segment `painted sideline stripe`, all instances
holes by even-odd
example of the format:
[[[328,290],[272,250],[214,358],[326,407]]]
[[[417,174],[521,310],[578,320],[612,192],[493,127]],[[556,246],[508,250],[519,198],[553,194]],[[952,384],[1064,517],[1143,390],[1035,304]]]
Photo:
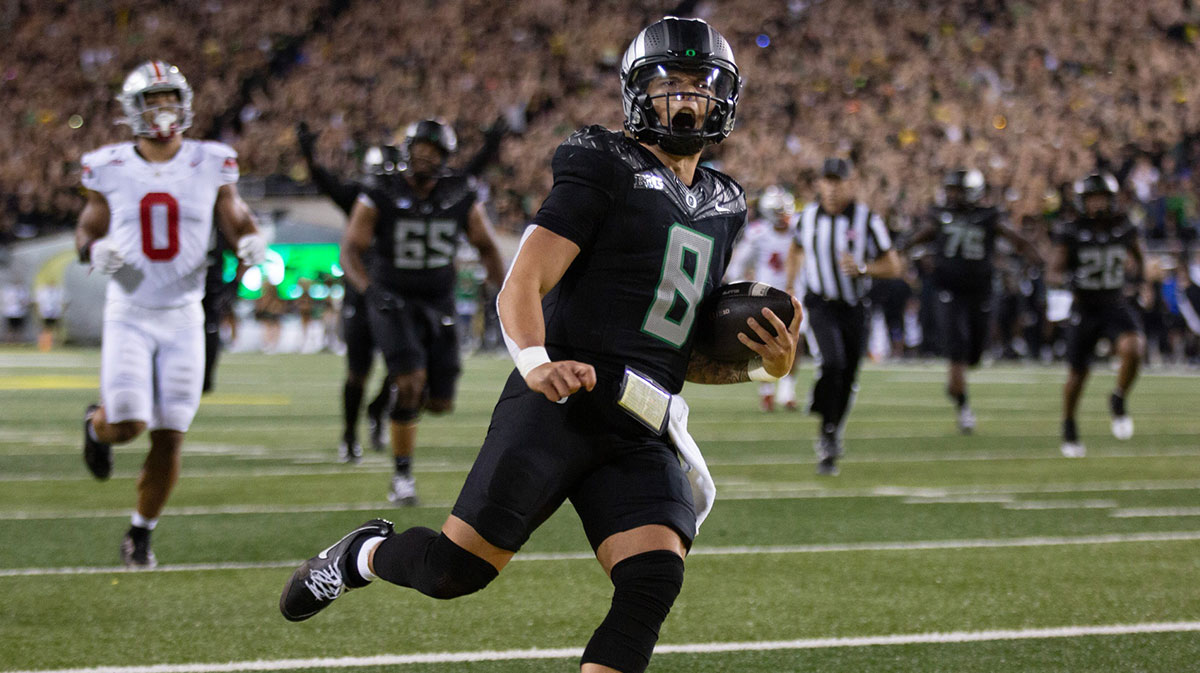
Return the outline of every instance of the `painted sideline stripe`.
[[[817,649],[923,644],[968,643],[995,641],[1192,632],[1200,631],[1200,622],[1178,621],[1125,624],[1087,625],[1023,629],[916,633],[853,637],[817,638],[777,641],[717,642],[684,644],[660,644],[654,648],[657,655]],[[583,648],[532,648],[519,650],[450,652],[354,657],[326,657],[301,659],[257,660],[236,662],[143,665],[14,671],[10,673],[237,673],[245,671],[270,671],[327,668],[352,668],[422,664],[579,658]]]
[[[841,543],[804,545],[697,547],[691,551],[690,556],[725,556],[897,551],[914,551],[1007,548],[1191,541],[1200,541],[1200,531],[1176,531],[1168,532],[1074,536],[1042,536],[1018,538],[951,539],[945,540]],[[108,567],[77,567],[0,569],[0,577],[16,577],[62,575],[89,575],[115,573],[191,572],[265,569],[298,566],[303,560],[285,560],[281,561],[206,563],[162,565],[154,570],[132,570],[122,566]],[[514,562],[542,562],[587,560],[595,558],[591,552],[522,552],[513,557]]]

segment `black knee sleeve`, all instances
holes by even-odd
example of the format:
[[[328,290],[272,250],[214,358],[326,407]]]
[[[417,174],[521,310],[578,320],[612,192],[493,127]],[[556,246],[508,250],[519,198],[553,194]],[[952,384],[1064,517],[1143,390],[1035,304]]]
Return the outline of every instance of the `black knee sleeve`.
[[[444,535],[423,527],[415,527],[383,541],[375,551],[373,562],[375,574],[384,580],[403,586],[413,588],[428,596],[439,599],[450,599],[473,593],[485,587],[498,575],[498,571],[488,562],[461,548]]]
[[[596,629],[583,654],[582,663],[593,663],[613,668],[624,673],[642,673],[647,667],[661,627],[682,587],[685,563],[675,552],[664,550],[656,550],[632,556],[616,564],[611,571],[614,593],[610,610],[602,624]]]
[[[390,420],[400,423],[409,423],[416,420],[420,414],[420,407],[413,408],[403,407],[397,403],[389,411],[388,415]]]

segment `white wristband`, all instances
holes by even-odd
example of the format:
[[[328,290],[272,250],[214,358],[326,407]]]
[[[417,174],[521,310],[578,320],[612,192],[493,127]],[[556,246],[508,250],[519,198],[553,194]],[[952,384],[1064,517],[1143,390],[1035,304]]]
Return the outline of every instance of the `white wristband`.
[[[754,382],[771,383],[778,381],[779,377],[774,376],[768,373],[762,364],[761,359],[755,358],[750,361],[747,366],[749,379]]]
[[[517,354],[515,362],[517,368],[523,378],[527,377],[532,370],[551,361],[544,346],[532,346],[520,350]]]

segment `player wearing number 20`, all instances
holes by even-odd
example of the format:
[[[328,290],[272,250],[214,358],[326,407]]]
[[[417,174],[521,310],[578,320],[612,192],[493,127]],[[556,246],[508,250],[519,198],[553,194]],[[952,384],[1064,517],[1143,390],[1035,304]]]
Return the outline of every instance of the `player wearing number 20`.
[[[685,430],[684,407],[674,396],[686,381],[721,384],[748,380],[752,371],[780,377],[791,369],[801,314],[798,304],[790,327],[768,310],[748,325],[763,341],[740,337],[763,361],[718,364],[691,350],[698,303],[719,284],[746,211],[742,189],[728,176],[698,165],[701,149],[724,139],[732,129],[741,81],[731,50],[723,37],[703,21],[668,17],[644,29],[627,50],[621,67],[626,134],[591,126],[574,134],[558,147],[553,159],[554,186],[527,231],[498,298],[499,317],[517,366],[499,397],[484,444],[441,532],[416,527],[397,534],[382,520],[369,522],[300,567],[286,586],[280,603],[284,616],[297,621],[313,616],[349,587],[363,586],[376,577],[439,598],[454,598],[482,589],[503,569],[539,525],[570,499],[599,561],[615,586],[610,610],[582,653],[582,673],[645,671],[663,621],[682,586],[685,557],[704,513],[677,455],[695,449]]]
[[[128,442],[150,429],[150,448],[137,483],[137,502],[130,529],[121,544],[121,557],[128,566],[153,567],[156,561],[149,544],[150,534],[179,475],[182,440],[199,406],[205,359],[202,300],[214,216],[242,261],[251,266],[263,262],[266,245],[236,187],[238,170],[235,150],[221,143],[184,140],[181,134],[191,126],[193,92],[178,68],[160,61],[147,61],[125,78],[118,100],[136,140],[100,148],[82,157],[82,182],[88,196],[75,233],[79,257],[95,271],[109,276],[102,330],[100,404],[90,406],[85,414],[84,460],[94,476],[104,480],[112,473],[112,444]]]
[[[1068,377],[1064,387],[1062,454],[1068,457],[1082,457],[1086,451],[1078,436],[1075,413],[1089,370],[1092,353],[1100,337],[1109,338],[1120,363],[1115,387],[1109,398],[1113,435],[1118,439],[1129,439],[1133,433],[1133,424],[1126,411],[1125,399],[1136,377],[1144,344],[1141,322],[1137,311],[1125,294],[1133,269],[1140,277],[1144,259],[1142,247],[1135,225],[1113,207],[1119,186],[1112,175],[1100,173],[1090,175],[1075,184],[1077,207],[1081,215],[1055,232],[1055,245],[1048,277],[1053,283],[1068,279],[1073,291],[1073,301],[1067,340]]]

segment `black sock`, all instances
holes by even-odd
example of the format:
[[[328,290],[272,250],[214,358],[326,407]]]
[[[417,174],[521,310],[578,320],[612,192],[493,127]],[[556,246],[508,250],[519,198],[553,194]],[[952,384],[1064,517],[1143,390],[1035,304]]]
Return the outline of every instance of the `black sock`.
[[[967,395],[964,393],[960,393],[953,396],[957,406],[961,409],[967,405]]]
[[[1074,419],[1063,419],[1063,437],[1064,441],[1073,442],[1078,442],[1078,436],[1076,424]]]
[[[1125,401],[1123,392],[1115,389],[1110,395],[1110,408],[1113,416],[1125,416],[1126,414]]]
[[[131,526],[126,534],[136,543],[143,543],[149,540],[151,534],[151,530],[147,528],[136,526]]]
[[[396,473],[406,477],[411,474],[411,463],[412,461],[411,456],[394,456],[395,471]]]
[[[357,435],[357,422],[363,396],[363,386],[346,381],[343,391],[344,427],[344,438],[349,443],[355,442]]]

